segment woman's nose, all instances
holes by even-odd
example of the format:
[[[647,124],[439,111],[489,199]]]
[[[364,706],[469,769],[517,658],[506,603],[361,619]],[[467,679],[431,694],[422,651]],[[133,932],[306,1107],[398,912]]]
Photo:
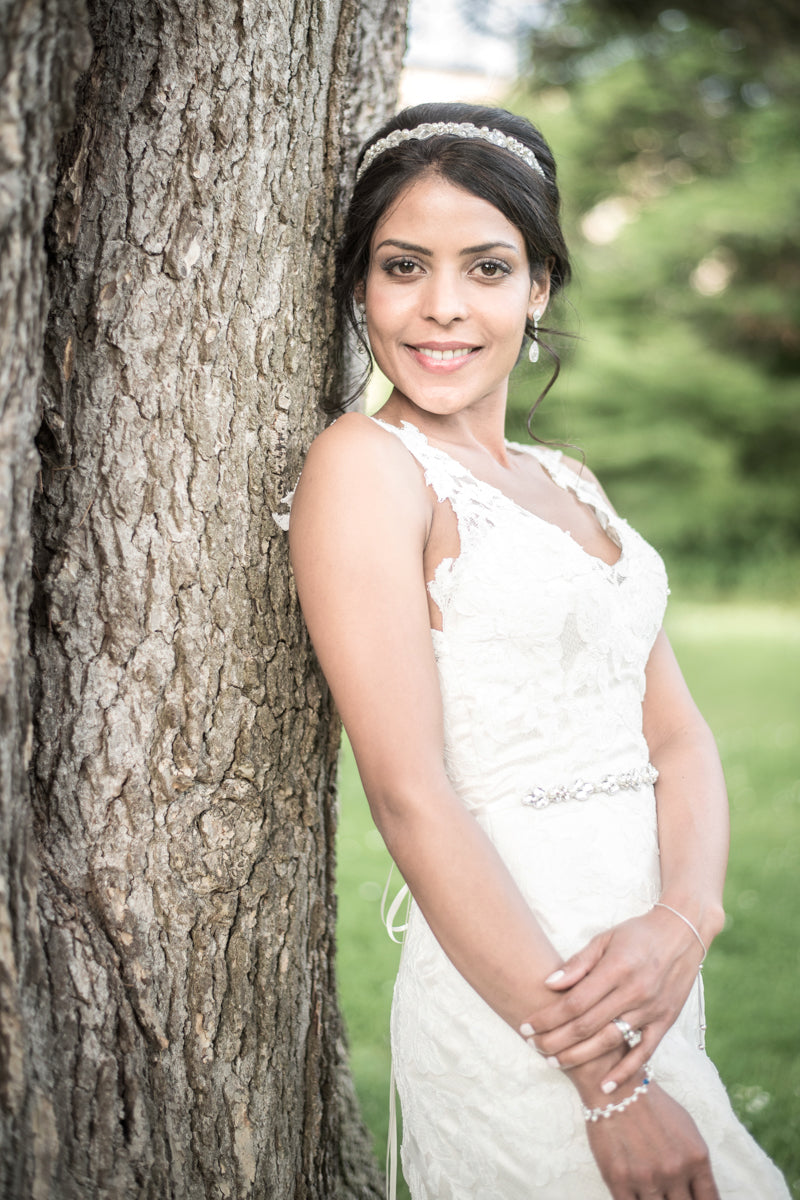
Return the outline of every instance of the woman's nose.
[[[463,319],[467,314],[467,301],[464,282],[457,274],[450,272],[434,272],[428,279],[424,293],[424,305],[423,316],[433,320],[442,325],[449,325],[453,320]]]

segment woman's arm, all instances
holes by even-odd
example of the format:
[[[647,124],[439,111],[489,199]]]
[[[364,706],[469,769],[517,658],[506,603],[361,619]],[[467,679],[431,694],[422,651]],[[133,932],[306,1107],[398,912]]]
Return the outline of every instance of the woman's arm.
[[[375,822],[432,930],[453,964],[496,1011],[517,1029],[529,1006],[543,1003],[549,994],[543,980],[560,962],[490,841],[456,796],[444,772],[441,700],[432,644],[422,559],[434,503],[414,460],[397,440],[358,414],[337,420],[313,445],[293,500],[290,534],[293,567],[307,626],[351,741]]]
[[[562,967],[564,973],[550,985],[562,991],[559,999],[528,1017],[537,1032],[536,1045],[543,1053],[556,1055],[564,1067],[583,1062],[621,1040],[612,1019],[622,1016],[635,1029],[643,1029],[643,1039],[603,1081],[621,1083],[636,1076],[678,1014],[694,983],[704,950],[688,924],[665,908],[659,908],[599,935]],[[643,718],[651,760],[660,772],[656,790],[662,883],[660,899],[692,923],[707,948],[723,925],[722,893],[728,850],[728,809],[723,775],[713,737],[692,699],[664,633],[659,634],[649,660]]]
[[[653,762],[660,774],[656,788],[662,883],[661,900],[678,910],[695,925],[706,948],[721,930],[725,921],[722,900],[729,845],[729,815],[725,782],[715,740],[692,699],[665,634],[661,632],[654,646],[647,671],[647,689],[644,706],[644,732]]]

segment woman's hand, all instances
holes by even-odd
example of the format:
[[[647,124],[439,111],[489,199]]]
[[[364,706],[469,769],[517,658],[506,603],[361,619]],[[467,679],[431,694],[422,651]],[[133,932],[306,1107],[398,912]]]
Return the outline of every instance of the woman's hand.
[[[720,1200],[713,1177],[706,1145],[689,1114],[653,1082],[645,1094],[623,1112],[587,1124],[588,1138],[597,1164],[614,1200]]]
[[[526,1023],[535,1031],[531,1038],[536,1049],[547,1058],[555,1057],[563,1069],[584,1064],[623,1044],[623,1036],[613,1020],[622,1019],[643,1036],[638,1046],[629,1050],[603,1082],[618,1086],[638,1074],[680,1012],[697,977],[703,951],[690,929],[666,910],[657,907],[644,916],[633,918],[598,935],[548,979],[548,986],[560,995],[552,1003],[531,1013]]]

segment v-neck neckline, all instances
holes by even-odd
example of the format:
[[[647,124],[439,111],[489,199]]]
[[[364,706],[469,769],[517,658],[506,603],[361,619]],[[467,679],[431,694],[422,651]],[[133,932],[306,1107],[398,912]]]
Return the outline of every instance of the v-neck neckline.
[[[625,551],[618,529],[612,520],[612,514],[592,500],[580,495],[578,489],[583,482],[576,476],[574,480],[563,477],[563,471],[569,471],[557,460],[552,466],[545,461],[538,448],[504,440],[506,448],[533,456],[553,483],[558,487],[573,494],[578,503],[589,509],[594,516],[601,531],[620,552],[614,562],[609,562],[588,550],[569,530],[543,517],[521,504],[495,485],[479,477],[467,466],[448,452],[433,444],[424,432],[410,421],[402,420],[399,427],[374,416],[373,419],[378,425],[399,430],[406,427],[418,435],[432,453],[440,455],[458,468],[475,485],[486,490],[512,508],[540,524],[561,534],[587,558],[613,574],[621,566]],[[557,474],[551,467],[557,467]],[[611,536],[611,529],[616,537]]]

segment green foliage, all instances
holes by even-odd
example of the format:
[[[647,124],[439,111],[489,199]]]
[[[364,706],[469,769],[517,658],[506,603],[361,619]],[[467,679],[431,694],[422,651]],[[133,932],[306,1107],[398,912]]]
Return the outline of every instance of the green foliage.
[[[800,54],[791,48],[752,53],[736,30],[699,25],[673,9],[647,30],[602,22],[589,4],[562,4],[562,23],[535,34],[533,74],[510,102],[542,128],[555,150],[577,276],[567,301],[551,315],[553,326],[580,335],[566,350],[564,374],[534,420],[536,436],[580,444],[620,508],[665,554],[671,566],[727,584],[766,572],[794,588],[800,578],[800,508],[797,485],[800,439],[797,369],[800,358],[800,252],[796,238],[800,176],[796,123]],[[546,377],[541,367],[521,368],[511,386],[511,425],[518,432]]]
[[[591,14],[607,28],[609,21],[616,22],[624,27],[638,29],[645,28],[659,18],[665,27],[680,28],[687,16],[743,38],[754,55],[769,56],[777,48],[789,42],[797,43],[800,38],[800,13],[794,0],[772,0],[766,5],[759,0],[682,0],[681,9],[665,9],[663,0],[591,0]],[[549,9],[559,15],[574,0],[551,0]]]
[[[786,1173],[794,1195],[800,1200],[800,1058],[796,1015],[799,957],[796,931],[800,925],[800,777],[797,752],[800,728],[800,618],[785,609],[721,604],[670,607],[668,630],[696,699],[717,734],[728,780],[732,812],[732,850],[724,903],[728,917],[725,933],[715,942],[705,968],[709,1050],[729,1089],[737,1114]],[[342,1002],[348,1027],[356,1088],[381,1161],[386,1143],[390,1063],[388,1027],[392,985],[399,954],[380,923],[380,897],[390,860],[373,826],[348,744],[342,754],[338,886],[339,902],[338,957]]]

